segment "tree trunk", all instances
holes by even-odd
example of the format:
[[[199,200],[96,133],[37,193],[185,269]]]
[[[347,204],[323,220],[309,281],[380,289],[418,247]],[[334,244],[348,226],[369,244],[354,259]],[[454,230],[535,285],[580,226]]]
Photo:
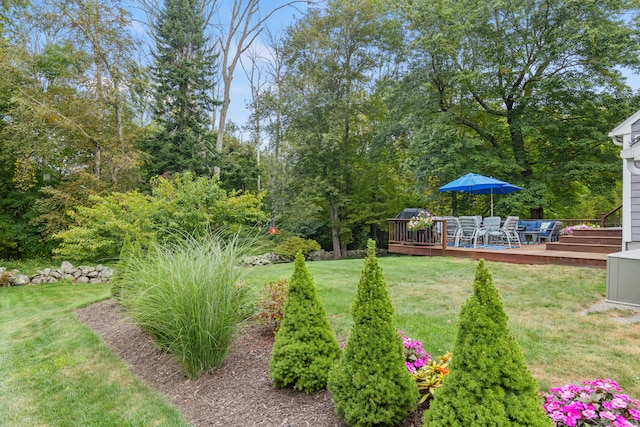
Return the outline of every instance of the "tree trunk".
[[[329,201],[329,209],[331,229],[332,234],[333,252],[333,259],[340,259],[342,256],[341,249],[341,245],[339,235],[339,222],[338,207],[336,203]]]

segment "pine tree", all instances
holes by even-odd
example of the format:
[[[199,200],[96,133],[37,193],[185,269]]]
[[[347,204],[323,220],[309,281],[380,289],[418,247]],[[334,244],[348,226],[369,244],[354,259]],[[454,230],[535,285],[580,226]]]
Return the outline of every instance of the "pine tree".
[[[153,54],[154,64],[151,69],[154,88],[153,118],[161,129],[143,143],[144,149],[151,155],[147,167],[151,176],[168,172],[179,172],[190,171],[196,174],[210,175],[212,145],[214,137],[208,127],[209,113],[216,103],[211,97],[214,85],[213,72],[215,57],[209,51],[204,33],[204,21],[199,0],[166,0],[155,26],[154,37],[156,48]]]
[[[493,283],[493,279],[483,260],[478,265],[473,286],[473,294],[462,307],[449,375],[445,379],[442,388],[436,392],[430,408],[424,415],[424,426],[463,427],[482,426],[552,426],[551,420],[544,414],[536,382],[527,368],[520,347],[508,328],[508,319],[498,292]]]
[[[329,376],[328,389],[332,393],[337,415],[351,426],[394,426],[406,418],[415,407],[419,397],[417,386],[406,368],[402,342],[393,322],[393,308],[380,267],[375,256],[375,244],[371,239],[368,244],[368,253],[358,286],[356,298],[352,304],[351,311],[354,323],[343,355],[332,369]]]
[[[298,251],[295,260],[295,265],[293,274],[290,280],[288,294],[284,307],[284,316],[276,336],[270,363],[270,373],[274,386],[279,388],[291,386],[308,393],[322,389],[326,387],[328,372],[335,361],[340,355],[341,351],[333,330],[326,317],[326,311],[322,302],[318,295],[312,278],[306,267],[304,256]]]

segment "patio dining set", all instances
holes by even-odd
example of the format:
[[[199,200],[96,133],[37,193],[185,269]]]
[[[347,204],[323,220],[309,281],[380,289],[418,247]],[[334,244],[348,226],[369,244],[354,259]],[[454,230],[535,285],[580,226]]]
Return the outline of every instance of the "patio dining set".
[[[500,248],[522,247],[523,244],[536,244],[557,241],[558,235],[562,225],[562,221],[528,220],[521,220],[516,216],[508,216],[504,221],[498,216],[483,217],[479,216],[462,216],[458,217],[446,216],[442,218],[446,223],[447,245],[458,247],[470,247],[474,248],[481,247],[489,248],[493,247]]]

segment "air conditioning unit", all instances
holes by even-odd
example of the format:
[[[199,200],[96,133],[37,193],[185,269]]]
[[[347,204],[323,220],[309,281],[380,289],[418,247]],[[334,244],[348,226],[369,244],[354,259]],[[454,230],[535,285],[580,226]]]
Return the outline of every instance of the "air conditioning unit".
[[[612,302],[636,305],[640,306],[640,249],[609,254],[607,258],[607,275],[606,300]]]

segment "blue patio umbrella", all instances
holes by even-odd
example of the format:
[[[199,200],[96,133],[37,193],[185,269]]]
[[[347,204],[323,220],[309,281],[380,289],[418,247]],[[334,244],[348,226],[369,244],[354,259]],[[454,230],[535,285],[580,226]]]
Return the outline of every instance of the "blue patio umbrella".
[[[439,192],[453,191],[466,192],[472,194],[491,194],[491,216],[493,216],[493,194],[507,194],[516,191],[522,190],[522,188],[506,182],[490,177],[488,177],[474,173],[469,173],[449,183],[444,185],[439,188]]]

